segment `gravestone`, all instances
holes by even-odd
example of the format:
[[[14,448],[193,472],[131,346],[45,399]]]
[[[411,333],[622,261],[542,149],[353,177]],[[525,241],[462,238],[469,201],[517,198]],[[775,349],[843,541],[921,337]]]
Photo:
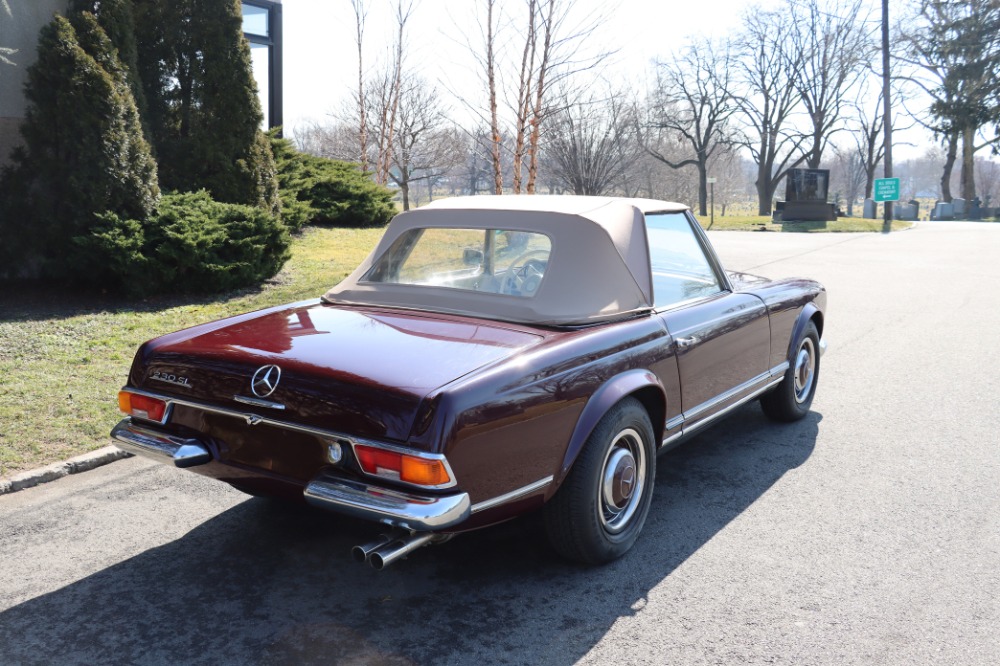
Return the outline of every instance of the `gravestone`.
[[[913,200],[905,204],[897,203],[893,208],[894,219],[908,221],[916,221],[918,218],[919,204]]]
[[[934,211],[932,215],[932,219],[939,220],[950,220],[954,219],[954,207],[952,203],[938,202],[935,207]]]
[[[863,208],[862,217],[866,219],[876,219],[877,215],[877,207],[875,201],[870,198],[865,198],[863,204]]]
[[[953,219],[961,219],[965,217],[966,213],[966,200],[961,198],[953,198],[951,202],[953,206]]]
[[[832,221],[837,219],[836,205],[827,203],[829,180],[829,170],[823,169],[790,169],[786,177],[786,198],[782,214],[782,221]]]

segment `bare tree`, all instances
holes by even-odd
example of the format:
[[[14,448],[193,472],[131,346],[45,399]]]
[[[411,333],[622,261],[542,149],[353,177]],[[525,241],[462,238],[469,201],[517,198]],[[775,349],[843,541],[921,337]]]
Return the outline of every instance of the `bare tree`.
[[[521,193],[523,184],[523,164],[532,111],[532,94],[535,72],[535,59],[537,44],[538,0],[526,0],[527,15],[524,46],[522,52],[514,110],[514,142],[512,158],[513,172],[512,176],[514,193]]]
[[[1000,163],[986,158],[980,157],[976,159],[976,182],[977,191],[981,194],[985,207],[1000,200]]]
[[[405,54],[405,28],[414,8],[414,0],[396,0],[396,20],[397,30],[394,56],[390,70],[385,78],[378,94],[379,130],[379,157],[376,170],[376,182],[383,184],[388,181],[392,161],[393,141],[403,82],[403,62]]]
[[[857,84],[875,51],[870,36],[863,26],[863,3],[859,0],[788,0],[787,10],[793,18],[790,32],[787,37],[792,48],[802,54],[801,70],[793,82],[809,117],[811,133],[806,161],[809,168],[819,168],[824,150],[833,135],[839,128],[849,90]]]
[[[549,174],[561,185],[578,195],[598,195],[612,189],[642,152],[637,135],[637,111],[635,103],[629,102],[623,93],[610,90],[600,98],[592,95],[573,104],[567,100],[560,104],[561,110],[551,118],[544,149]]]
[[[728,44],[716,45],[707,40],[690,43],[678,60],[658,64],[657,85],[652,100],[648,130],[644,138],[645,147],[653,157],[673,169],[693,166],[697,169],[699,214],[707,215],[708,184],[707,179],[710,160],[717,151],[734,142],[729,122],[736,109],[732,95],[732,63]],[[683,160],[675,160],[663,154],[659,149],[665,134],[678,137],[690,148]]]
[[[721,216],[725,216],[731,205],[738,202],[747,201],[753,190],[747,187],[750,183],[746,175],[748,165],[753,167],[734,145],[728,144],[720,147],[713,155],[709,163],[709,171],[716,179],[713,196],[714,204]]]
[[[802,102],[794,86],[803,69],[802,55],[785,37],[794,27],[786,12],[778,11],[767,12],[758,10],[746,14],[744,30],[739,38],[739,54],[737,72],[739,92],[733,94],[746,128],[741,142],[749,151],[757,167],[756,184],[759,215],[770,215],[771,203],[778,184],[791,168],[797,167],[807,158],[801,149],[807,138],[791,127],[791,117]]]
[[[410,187],[413,182],[440,178],[462,160],[463,154],[461,141],[456,129],[450,126],[436,90],[421,79],[407,78],[400,93],[398,116],[398,126],[394,134],[392,150],[392,164],[395,168],[389,171],[388,176],[400,189],[404,210],[410,210]]]
[[[868,175],[862,155],[855,144],[843,147],[833,144],[834,159],[831,170],[831,189],[835,189],[845,198],[848,217],[854,215],[854,203],[864,194]],[[839,204],[839,200],[833,203]]]
[[[368,172],[368,148],[367,141],[368,135],[363,60],[363,37],[368,8],[366,0],[350,0],[355,16],[355,39],[358,55],[358,86],[355,101],[358,118],[359,152],[359,163],[363,172]]]
[[[358,153],[358,137],[356,125],[351,121],[327,125],[314,122],[296,126],[294,130],[294,140],[299,151],[322,157],[347,161],[354,161]]]
[[[485,0],[487,8],[487,28],[486,45],[487,53],[485,65],[488,85],[488,101],[490,113],[490,151],[494,180],[494,194],[503,194],[503,184],[501,154],[501,135],[498,117],[496,74],[495,32],[494,19],[496,0]]]
[[[877,168],[882,161],[884,155],[883,128],[884,109],[882,88],[878,87],[877,98],[866,100],[864,95],[860,96],[855,106],[855,121],[857,129],[851,132],[854,146],[854,152],[860,167],[864,173],[864,198],[872,198],[873,184]]]

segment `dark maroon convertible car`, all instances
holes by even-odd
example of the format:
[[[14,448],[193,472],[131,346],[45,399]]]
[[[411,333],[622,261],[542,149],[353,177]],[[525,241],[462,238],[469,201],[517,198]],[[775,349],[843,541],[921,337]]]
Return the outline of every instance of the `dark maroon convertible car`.
[[[353,551],[379,569],[419,547],[540,508],[551,543],[560,554],[589,563],[607,562],[624,554],[638,538],[650,506],[658,451],[663,451],[747,401],[758,398],[765,413],[779,422],[802,418],[812,403],[819,371],[826,295],[822,285],[805,279],[770,280],[724,271],[699,225],[685,206],[661,201],[591,197],[487,197],[452,198],[397,216],[365,263],[321,298],[212,322],[151,340],[140,347],[118,401],[127,416],[111,433],[118,446],[220,480],[248,493],[294,499],[381,524],[382,537]]]

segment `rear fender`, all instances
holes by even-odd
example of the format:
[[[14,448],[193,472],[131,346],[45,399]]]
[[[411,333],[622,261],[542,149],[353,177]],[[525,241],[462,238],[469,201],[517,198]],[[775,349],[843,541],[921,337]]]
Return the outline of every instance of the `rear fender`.
[[[665,414],[666,405],[664,388],[654,373],[643,369],[635,369],[617,375],[606,382],[592,395],[578,420],[565,454],[554,488],[558,486],[565,478],[590,435],[601,419],[612,407],[626,397],[644,389],[653,389],[650,394],[655,393],[659,401],[658,408],[660,415]],[[651,417],[655,438],[654,447],[658,446],[664,425],[662,419]],[[640,400],[648,407],[646,400]]]

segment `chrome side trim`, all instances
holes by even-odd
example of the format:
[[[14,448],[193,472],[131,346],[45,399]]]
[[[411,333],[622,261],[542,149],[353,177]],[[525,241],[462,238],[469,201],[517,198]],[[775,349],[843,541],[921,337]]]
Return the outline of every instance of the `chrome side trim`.
[[[252,397],[240,395],[234,395],[233,398],[234,401],[254,406],[268,408],[278,410],[284,410],[286,405],[279,403]]]
[[[684,416],[681,414],[667,421],[664,428],[668,431],[674,430],[682,425],[684,421]]]
[[[685,428],[683,434],[687,435],[698,430],[724,416],[730,412],[759,396],[771,388],[781,383],[783,376],[780,376],[754,391],[746,396],[709,417],[689,427]]]
[[[312,480],[304,490],[304,497],[307,502],[320,508],[407,529],[421,531],[442,529],[464,521],[470,514],[470,501],[467,493],[439,496],[422,496],[370,485],[362,482],[326,476],[321,476]]]
[[[429,453],[382,442],[358,437],[339,432],[306,426],[249,412],[238,411],[151,392],[131,387],[124,387],[122,390],[162,400],[167,403],[163,424],[166,424],[170,412],[175,404],[242,420],[251,425],[258,425],[262,424],[312,435],[327,440],[349,443],[356,459],[354,448],[358,445],[363,445],[429,460],[442,460],[451,482],[436,486],[421,486],[400,481],[397,482],[416,488],[435,489],[445,489],[454,487],[457,483],[454,473],[446,457],[442,454]],[[380,478],[372,475],[366,475],[372,478]]]
[[[757,388],[736,402],[704,420],[665,437],[661,442],[659,449],[662,450],[677,442],[685,436],[713,422],[738,407],[755,398],[780,383],[790,365],[787,360],[780,364],[744,383],[672,419],[666,423],[666,430],[672,430],[695,418],[699,414],[711,409],[718,405],[761,382],[767,382],[764,386]]]
[[[500,496],[477,503],[471,507],[471,512],[475,513],[501,505],[505,503],[517,500],[529,495],[547,486],[553,481],[554,477],[550,475],[533,483]]]
[[[661,441],[660,448],[666,447],[672,444],[680,439],[684,435],[684,431],[679,431],[665,438]]]
[[[779,376],[783,376],[790,366],[789,360],[788,362],[787,360],[771,369],[769,373],[771,377]]]
[[[763,382],[768,381],[772,376],[769,372],[765,372],[695,407],[683,413],[684,422],[688,422],[693,420],[706,411],[710,411],[719,405],[733,398]]]
[[[162,463],[171,463],[180,468],[185,468],[205,464],[212,460],[211,452],[197,439],[178,437],[153,431],[134,424],[130,418],[125,418],[115,426],[111,433],[117,447],[130,453],[150,458]]]

